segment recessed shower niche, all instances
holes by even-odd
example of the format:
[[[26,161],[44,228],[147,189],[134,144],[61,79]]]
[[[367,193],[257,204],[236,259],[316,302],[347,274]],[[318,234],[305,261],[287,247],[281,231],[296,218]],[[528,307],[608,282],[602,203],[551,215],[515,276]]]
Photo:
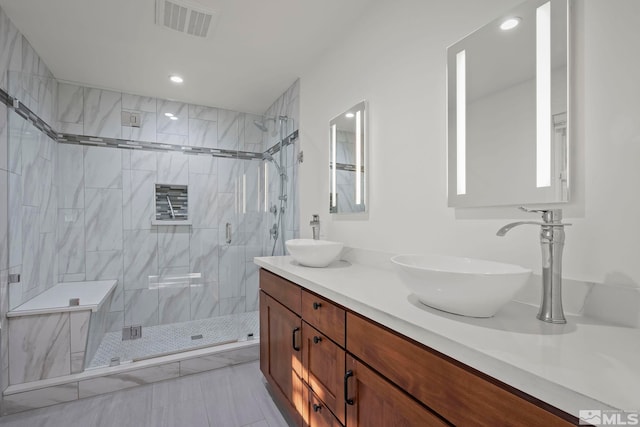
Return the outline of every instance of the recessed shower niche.
[[[152,225],[191,225],[191,221],[189,217],[188,208],[189,207],[188,198],[188,185],[155,184],[155,216],[152,221]]]

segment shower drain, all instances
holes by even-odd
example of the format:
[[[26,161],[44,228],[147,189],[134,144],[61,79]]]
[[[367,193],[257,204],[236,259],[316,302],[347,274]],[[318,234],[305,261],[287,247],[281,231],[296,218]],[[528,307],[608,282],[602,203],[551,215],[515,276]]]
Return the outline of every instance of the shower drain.
[[[197,335],[192,335],[191,338],[192,340],[196,340],[204,338],[203,337],[202,333]]]

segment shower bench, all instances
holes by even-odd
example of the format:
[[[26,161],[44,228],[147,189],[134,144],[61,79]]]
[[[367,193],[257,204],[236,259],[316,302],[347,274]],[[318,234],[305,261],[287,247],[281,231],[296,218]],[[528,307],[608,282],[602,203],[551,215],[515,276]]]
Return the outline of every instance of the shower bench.
[[[116,280],[59,283],[8,312],[9,356],[9,385],[20,384],[82,372],[95,353],[106,330],[107,317],[116,286]]]

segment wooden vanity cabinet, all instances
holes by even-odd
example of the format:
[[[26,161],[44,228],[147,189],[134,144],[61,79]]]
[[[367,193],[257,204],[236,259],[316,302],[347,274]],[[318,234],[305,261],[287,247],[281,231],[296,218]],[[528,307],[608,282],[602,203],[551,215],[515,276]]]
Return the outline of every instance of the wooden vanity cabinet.
[[[467,425],[493,427],[498,426],[546,427],[558,426],[562,427],[576,424],[569,421],[570,416],[525,394],[433,350],[385,328],[359,315],[347,313],[347,351],[365,362],[366,364],[452,424],[463,426]]]
[[[477,426],[564,427],[577,424],[576,418],[442,354],[363,317],[265,270],[260,271],[260,361],[261,369],[277,398],[289,412],[296,426],[341,426],[351,427],[404,426]]]
[[[272,393],[287,411],[291,419],[297,425],[301,425],[303,408],[303,392],[301,355],[302,337],[302,326],[300,316],[283,305],[269,295],[264,291],[260,290],[260,368],[271,387]],[[295,301],[297,292],[299,305],[300,288],[292,284],[284,294],[288,300]],[[271,282],[275,283],[269,273],[261,271],[261,284]],[[285,286],[280,286],[279,293]],[[266,288],[270,288],[267,283]],[[265,277],[267,281],[263,281]]]

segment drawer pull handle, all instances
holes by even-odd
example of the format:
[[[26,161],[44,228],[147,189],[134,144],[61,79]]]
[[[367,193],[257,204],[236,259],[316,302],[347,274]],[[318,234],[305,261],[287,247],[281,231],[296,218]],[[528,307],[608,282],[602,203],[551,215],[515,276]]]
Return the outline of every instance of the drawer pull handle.
[[[300,351],[300,347],[298,346],[296,346],[296,334],[299,330],[300,332],[300,327],[297,327],[293,329],[292,334],[292,346],[295,351]]]
[[[314,336],[313,338],[313,342],[316,344],[318,344],[321,340],[322,342],[322,338],[318,336]]]
[[[322,408],[322,406],[317,404],[313,404],[313,408],[314,412],[320,412],[320,411]]]
[[[318,310],[321,306],[321,303],[317,302],[314,302],[313,304],[313,308],[314,310]]]
[[[350,405],[354,405],[354,399],[349,398],[348,395],[348,380],[349,378],[354,376],[354,375],[352,370],[348,370],[345,374],[344,379],[344,399],[346,404]]]

